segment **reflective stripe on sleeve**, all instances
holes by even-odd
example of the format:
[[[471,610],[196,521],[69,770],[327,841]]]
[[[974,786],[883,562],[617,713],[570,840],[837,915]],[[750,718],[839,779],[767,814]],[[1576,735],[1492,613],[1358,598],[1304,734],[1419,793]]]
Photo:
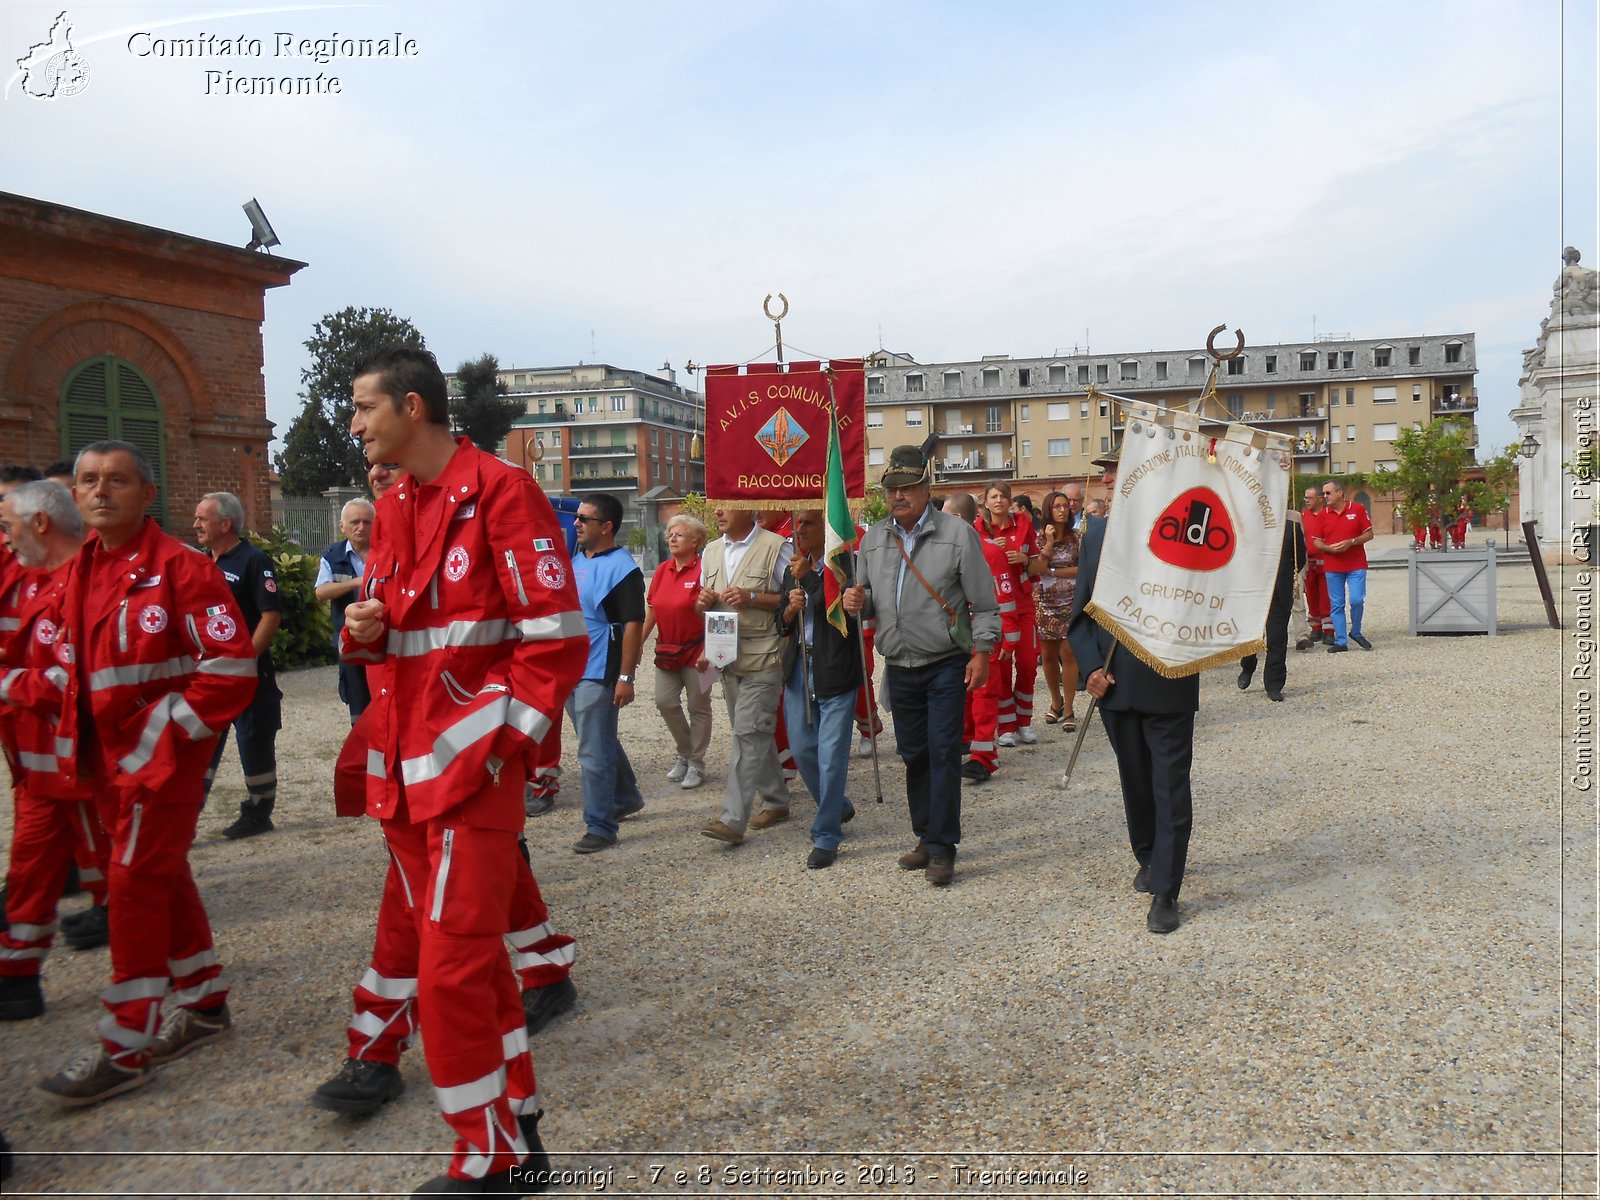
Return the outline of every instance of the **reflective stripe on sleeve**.
[[[195,668],[195,673],[204,674],[244,677],[255,677],[258,673],[258,664],[256,658],[215,657],[203,659]]]
[[[196,665],[195,660],[187,656],[178,656],[161,662],[128,664],[121,666],[102,668],[91,673],[89,677],[89,688],[91,692],[103,691],[117,686],[136,685],[152,681],[183,676],[194,670]]]
[[[582,635],[587,636],[587,630],[581,611],[569,610],[550,616],[522,619],[515,624],[522,641],[555,640]]]
[[[397,657],[416,657],[438,650],[456,647],[495,645],[513,638],[516,633],[511,623],[503,619],[469,620],[451,621],[448,625],[412,630],[389,630],[387,646],[388,653]]]
[[[524,734],[537,743],[542,741],[551,728],[553,723],[551,719],[533,707],[513,698],[510,702],[505,722]]]
[[[435,741],[432,752],[401,761],[402,781],[409,787],[438,778],[457,756],[485,738],[494,736],[505,723],[506,707],[504,698],[498,698],[488,705],[462,718],[443,731]]]

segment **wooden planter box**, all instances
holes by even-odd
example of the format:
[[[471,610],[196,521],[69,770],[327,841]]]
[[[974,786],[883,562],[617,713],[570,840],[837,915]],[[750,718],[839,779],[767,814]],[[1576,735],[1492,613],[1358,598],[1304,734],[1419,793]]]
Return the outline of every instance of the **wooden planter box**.
[[[1496,556],[1493,547],[1481,546],[1450,552],[1425,551],[1413,552],[1409,566],[1409,631],[1412,636],[1435,634],[1497,634]]]

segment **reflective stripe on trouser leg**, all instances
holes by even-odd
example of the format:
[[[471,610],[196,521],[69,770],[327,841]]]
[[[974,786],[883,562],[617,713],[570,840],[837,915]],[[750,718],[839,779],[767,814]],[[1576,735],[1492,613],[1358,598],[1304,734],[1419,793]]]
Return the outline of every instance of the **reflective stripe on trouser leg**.
[[[1030,727],[1032,721],[1033,697],[1037,682],[1039,659],[1036,615],[1033,609],[1019,612],[1021,623],[1021,636],[1017,646],[1012,669],[1014,677],[1013,690],[1016,723],[1018,727]]]
[[[568,977],[576,952],[574,937],[556,931],[550,921],[548,911],[529,865],[519,853],[509,916],[510,933],[505,936],[512,949],[512,963],[522,989],[531,989],[550,985]]]
[[[74,835],[71,822],[72,805],[36,795],[23,779],[14,788],[14,832],[8,876],[5,926],[0,926],[0,976],[36,976],[57,928],[58,898],[72,858]]]
[[[427,880],[414,909],[418,939],[417,1004],[425,1052],[443,1117],[457,1135],[450,1174],[473,1179],[508,1169],[525,1157],[513,1109],[534,1092],[532,1060],[520,1050],[508,1061],[505,1038],[525,1021],[516,980],[506,956],[504,937],[519,857],[514,832],[473,828],[459,819],[474,808],[470,796],[449,815],[422,825],[384,824],[390,845],[407,878]],[[442,894],[437,889],[446,829],[450,829],[451,865],[448,883]]]
[[[964,739],[969,745],[969,757],[993,772],[999,767],[996,745],[999,706],[998,689],[987,684],[983,689],[967,693],[964,720]],[[995,677],[992,671],[991,683]]]
[[[417,1032],[415,1001],[417,993],[417,929],[414,908],[414,890],[391,846],[389,853],[390,862],[377,920],[371,964],[352,993],[353,1015],[347,1032],[350,1058],[397,1065]]]
[[[108,910],[112,967],[111,984],[102,995],[115,1030],[102,1021],[101,1039],[111,1053],[142,1052],[149,1043],[136,1044],[159,1029],[161,997],[175,963],[183,972],[172,980],[178,1004],[204,1009],[220,1006],[228,991],[214,953],[208,917],[189,868],[188,856],[203,803],[202,783],[210,747],[203,744],[181,751],[174,772],[163,784],[159,801],[127,786],[114,786],[101,803],[102,820],[111,839],[108,879]]]
[[[80,882],[96,905],[104,905],[106,900],[106,869],[108,865],[109,840],[102,826],[93,802],[88,799],[70,803],[70,818],[73,828],[73,857],[78,869]]]

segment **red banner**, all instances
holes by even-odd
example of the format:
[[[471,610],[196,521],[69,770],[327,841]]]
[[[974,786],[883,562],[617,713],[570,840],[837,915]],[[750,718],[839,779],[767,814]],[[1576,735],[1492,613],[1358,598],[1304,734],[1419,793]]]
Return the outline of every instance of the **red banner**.
[[[826,492],[829,431],[829,385],[820,362],[799,362],[786,365],[771,363],[706,368],[706,497],[714,504],[743,508],[790,509],[805,501],[821,507]],[[862,359],[831,360],[847,498],[858,502],[866,493],[865,377]]]

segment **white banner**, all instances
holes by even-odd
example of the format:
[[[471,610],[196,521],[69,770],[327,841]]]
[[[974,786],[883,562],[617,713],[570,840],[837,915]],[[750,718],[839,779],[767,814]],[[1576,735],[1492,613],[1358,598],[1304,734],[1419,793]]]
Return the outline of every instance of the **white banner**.
[[[1292,461],[1291,438],[1232,423],[1219,436],[1201,432],[1198,416],[1123,399],[1126,428],[1115,489],[1089,615],[1146,664],[1167,678],[1177,678],[1263,651],[1265,623],[1282,548]]]

